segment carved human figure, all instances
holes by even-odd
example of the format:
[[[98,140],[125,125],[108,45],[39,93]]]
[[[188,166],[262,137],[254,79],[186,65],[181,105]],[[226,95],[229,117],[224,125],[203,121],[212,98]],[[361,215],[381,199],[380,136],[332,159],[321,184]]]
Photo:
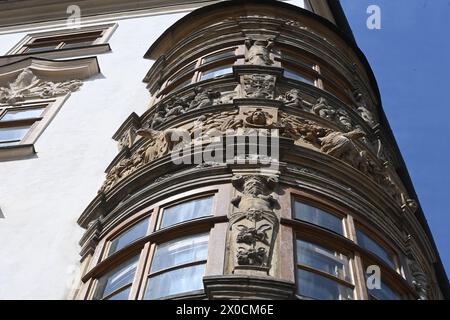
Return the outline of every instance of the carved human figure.
[[[271,65],[274,63],[270,56],[271,49],[274,44],[273,40],[258,40],[246,39],[245,43],[247,50],[245,56],[245,60],[247,64],[256,65]]]
[[[166,115],[167,121],[185,113],[187,108],[189,107],[189,105],[184,99],[178,98],[176,97],[171,100],[166,107],[167,112]]]
[[[144,163],[147,163],[153,160],[166,154],[171,151],[178,145],[183,142],[183,137],[187,133],[181,129],[168,129],[161,131],[159,131],[148,128],[149,129],[139,129],[136,133],[141,136],[145,138],[150,140],[150,142],[146,149],[144,156]],[[177,141],[174,141],[173,137],[177,137]]]
[[[349,131],[353,129],[353,124],[351,119],[347,112],[343,109],[339,109],[337,112],[337,118],[339,123],[345,130]]]
[[[274,178],[269,178],[262,176],[239,176],[234,178],[234,182],[238,184],[242,183],[243,188],[242,195],[235,196],[232,200],[232,204],[239,208],[239,211],[247,213],[252,212],[272,212],[274,204],[277,202],[271,195],[265,195],[266,184],[275,182]]]
[[[319,97],[314,105],[313,104],[312,110],[313,112],[322,118],[323,118],[330,121],[334,120],[336,113],[335,109],[329,105],[327,100],[323,97]]]
[[[358,129],[350,132],[344,133],[338,131],[332,132],[328,134],[324,137],[319,139],[321,142],[321,151],[339,159],[347,160],[350,159],[354,159],[355,157],[359,157],[359,151],[354,142],[365,136],[365,133]]]
[[[373,115],[365,106],[359,106],[357,109],[358,114],[360,115],[362,119],[368,123],[369,125],[373,125],[375,122]]]
[[[160,125],[166,121],[166,109],[163,107],[165,106],[159,105],[156,110],[150,125],[150,128],[153,129]]]
[[[196,94],[192,101],[191,101],[189,106],[189,110],[199,109],[213,105],[215,99],[219,98],[221,96],[220,92],[208,90],[205,89],[200,87],[201,88],[194,89]]]

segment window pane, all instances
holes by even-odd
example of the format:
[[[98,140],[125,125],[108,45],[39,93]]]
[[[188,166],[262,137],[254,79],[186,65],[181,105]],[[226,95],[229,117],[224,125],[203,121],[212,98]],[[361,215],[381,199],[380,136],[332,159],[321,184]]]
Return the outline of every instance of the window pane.
[[[216,68],[205,71],[202,74],[200,80],[205,80],[220,76],[233,72],[233,70],[231,66],[223,66]]]
[[[4,147],[9,146],[18,145],[20,142],[20,140],[18,140],[14,141],[4,142],[0,141],[0,147]]]
[[[203,284],[202,279],[205,272],[205,263],[200,265],[192,266],[178,269],[168,272],[163,273],[149,279],[145,297],[145,299],[155,299],[175,294],[203,289]]]
[[[155,253],[151,269],[151,273],[174,266],[201,260],[205,260],[207,257],[209,234],[202,234],[200,235],[190,236],[177,239],[158,245]]]
[[[339,278],[350,282],[351,278],[349,270],[349,263],[347,257],[337,252],[312,243],[301,240],[297,240],[297,252],[298,264],[305,265],[328,273]]]
[[[147,232],[148,224],[148,217],[146,219],[138,223],[120,235],[115,239],[111,243],[110,249],[108,255],[108,256],[120,250],[129,244],[145,236]]]
[[[401,300],[401,296],[385,283],[382,280],[380,284],[380,289],[376,289],[376,288],[372,289],[368,289],[370,295],[374,298],[378,300]]]
[[[56,49],[56,45],[48,45],[50,46],[36,47],[27,47],[26,51],[24,52],[27,53],[40,52],[54,50]]]
[[[131,286],[126,289],[125,289],[114,295],[113,295],[106,299],[107,300],[128,300],[131,289]]]
[[[126,261],[103,276],[99,279],[95,296],[96,299],[100,299],[129,284],[133,281],[135,272],[137,267],[139,256],[136,256],[131,259]]]
[[[82,47],[89,46],[93,44],[93,40],[88,40],[90,41],[83,41],[77,42],[65,43],[63,47],[64,49],[71,48]]]
[[[314,207],[295,201],[294,204],[294,214],[295,218],[301,220],[317,225],[335,232],[339,234],[343,235],[343,228],[342,219],[332,214],[326,212]]]
[[[223,60],[229,58],[234,58],[235,56],[234,51],[225,51],[217,53],[208,56],[203,59],[203,64],[204,64],[219,60]]]
[[[190,220],[201,217],[208,216],[212,214],[212,196],[207,198],[203,198],[190,201],[164,209],[162,221],[161,226],[162,228],[166,227],[182,222]]]
[[[3,141],[7,142],[8,141],[20,141],[26,134],[29,130],[31,126],[21,126],[21,127],[1,128],[0,129],[0,142]]]
[[[7,110],[6,114],[2,117],[0,121],[20,120],[23,119],[35,118],[40,117],[45,107],[38,107],[40,108],[25,109]]]
[[[357,240],[359,245],[364,248],[373,253],[379,257],[383,260],[390,266],[395,269],[395,264],[393,256],[385,249],[362,231],[358,229],[356,230],[357,234]]]
[[[284,68],[284,75],[287,79],[288,78],[303,82],[313,85],[314,85],[314,81],[299,73],[295,71]]]
[[[315,299],[326,300],[346,300],[353,299],[353,290],[350,288],[342,285],[337,282],[320,275],[302,269],[298,269],[297,272],[298,283],[297,285],[298,289],[298,293],[303,296]]]

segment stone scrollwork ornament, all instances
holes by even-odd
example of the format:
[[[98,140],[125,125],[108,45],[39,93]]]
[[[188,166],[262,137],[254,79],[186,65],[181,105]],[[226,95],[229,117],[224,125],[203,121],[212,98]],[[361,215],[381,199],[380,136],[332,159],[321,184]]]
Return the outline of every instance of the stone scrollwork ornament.
[[[8,87],[0,87],[0,103],[6,103],[13,104],[24,100],[28,98],[41,98],[45,99],[75,91],[82,85],[82,81],[78,80],[73,80],[61,82],[57,82],[45,81],[37,77],[30,68],[25,68],[17,77],[15,81],[8,84]]]
[[[428,300],[429,298],[430,285],[428,277],[422,269],[414,256],[412,248],[412,242],[413,240],[411,235],[406,236],[406,246],[407,250],[406,254],[408,267],[412,277],[412,284],[415,290],[419,297],[419,300]]]
[[[279,225],[279,220],[274,210],[278,203],[276,199],[271,194],[277,182],[276,177],[272,177],[259,175],[247,175],[243,176],[235,176],[232,181],[238,193],[231,201],[234,207],[234,209],[229,217],[229,226],[231,238],[231,245],[234,249],[234,267],[234,273],[247,269],[259,270],[265,273],[269,271],[271,264],[271,256]]]

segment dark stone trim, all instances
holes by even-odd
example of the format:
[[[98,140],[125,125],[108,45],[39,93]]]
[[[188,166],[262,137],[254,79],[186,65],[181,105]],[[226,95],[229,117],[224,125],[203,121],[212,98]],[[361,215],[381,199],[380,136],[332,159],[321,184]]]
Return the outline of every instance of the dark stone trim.
[[[222,299],[234,299],[252,300],[256,299],[261,300],[288,300],[295,299],[295,284],[291,282],[285,281],[270,277],[262,277],[235,275],[220,275],[216,276],[204,276],[203,281],[206,294],[209,300]]]

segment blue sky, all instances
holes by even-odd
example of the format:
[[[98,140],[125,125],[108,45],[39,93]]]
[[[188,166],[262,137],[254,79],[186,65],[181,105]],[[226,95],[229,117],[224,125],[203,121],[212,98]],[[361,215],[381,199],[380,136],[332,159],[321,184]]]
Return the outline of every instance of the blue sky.
[[[407,166],[423,209],[435,239],[448,276],[450,276],[450,166],[450,82],[450,0],[340,0],[352,28],[358,45],[365,54],[375,74],[381,93],[383,106]],[[367,7],[372,4],[381,7],[381,30],[370,30],[366,27]]]

